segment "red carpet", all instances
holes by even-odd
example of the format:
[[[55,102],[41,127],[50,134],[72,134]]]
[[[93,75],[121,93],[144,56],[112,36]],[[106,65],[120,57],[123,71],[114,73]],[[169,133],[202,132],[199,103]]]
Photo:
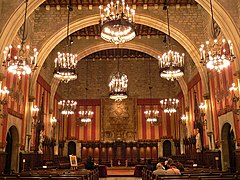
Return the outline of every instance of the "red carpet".
[[[134,175],[134,167],[107,167],[107,173],[108,177],[122,177],[120,176],[129,177],[133,177]]]

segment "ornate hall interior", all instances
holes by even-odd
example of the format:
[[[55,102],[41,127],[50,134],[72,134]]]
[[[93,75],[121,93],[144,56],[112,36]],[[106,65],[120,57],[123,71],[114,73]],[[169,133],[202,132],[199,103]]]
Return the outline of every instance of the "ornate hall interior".
[[[118,0],[0,0],[0,151],[0,172],[10,174],[41,167],[70,167],[69,155],[76,155],[79,164],[84,164],[90,156],[96,164],[109,166],[133,166],[146,163],[149,158],[156,162],[170,157],[186,165],[191,163],[201,167],[229,172],[240,172],[240,47],[240,0]]]

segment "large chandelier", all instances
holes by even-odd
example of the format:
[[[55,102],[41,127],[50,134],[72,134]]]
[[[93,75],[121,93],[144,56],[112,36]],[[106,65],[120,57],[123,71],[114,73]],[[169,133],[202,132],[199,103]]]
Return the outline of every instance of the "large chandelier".
[[[54,74],[54,77],[62,82],[67,83],[72,80],[76,80],[77,78],[76,68],[77,62],[76,57],[77,59],[77,55],[70,53],[71,49],[71,39],[69,35],[69,30],[70,16],[70,12],[73,11],[72,4],[70,3],[68,7],[68,16],[67,31],[67,35],[66,42],[67,40],[66,50],[67,52],[62,53],[58,52],[58,55],[56,59],[55,60],[55,66],[53,74]]]
[[[28,0],[26,0],[26,5],[25,9],[24,22],[23,27],[21,44],[17,46],[17,47],[16,51],[11,45],[9,47],[5,47],[4,54],[3,62],[2,64],[8,71],[9,72],[15,75],[16,73],[20,79],[22,75],[30,74],[31,72],[37,68],[37,61],[38,53],[36,48],[33,49],[33,57],[28,54],[32,53],[32,50],[30,50],[30,46],[28,45],[23,45],[25,44],[26,36],[25,38],[26,28],[26,22],[27,14]]]
[[[87,102],[88,88],[88,60],[86,60],[86,86],[85,91],[86,89],[85,96],[86,94],[85,101],[85,105],[84,109],[86,110],[83,110],[79,111],[79,117],[81,122],[86,124],[90,122],[91,122],[91,121],[93,117],[94,112],[90,110],[87,110],[88,100]]]
[[[171,45],[170,40],[171,39],[170,32],[170,28],[169,17],[168,8],[166,4],[163,9],[166,10],[167,14],[168,29],[168,33],[166,41],[166,45],[168,48],[168,52],[166,52],[161,56],[162,57],[158,56],[159,61],[159,65],[160,69],[159,72],[161,77],[166,79],[169,80],[173,81],[178,78],[183,76],[184,74],[184,53],[180,54],[179,52],[176,52],[171,49]]]
[[[73,100],[62,100],[58,102],[59,107],[61,111],[61,114],[65,115],[69,116],[67,115],[71,115],[75,113],[77,102]]]
[[[7,103],[7,98],[6,97],[9,93],[9,91],[5,85],[2,90],[2,82],[0,82],[0,96],[1,94],[0,103],[2,105],[6,105]]]
[[[100,18],[101,33],[101,37],[105,40],[109,42],[113,42],[115,44],[121,44],[129,41],[133,39],[136,35],[134,27],[134,22],[135,10],[131,9],[128,5],[125,4],[125,0],[117,0],[115,4],[112,0],[110,4],[107,4],[106,8],[103,11],[103,5],[99,6],[101,20]]]
[[[114,74],[110,77],[109,88],[110,92],[109,95],[110,99],[114,99],[116,101],[122,101],[123,99],[127,99],[128,95],[127,94],[127,86],[128,80],[127,75],[118,71],[118,72]]]
[[[117,72],[111,75],[110,77],[110,81],[108,85],[109,85],[109,95],[110,99],[114,99],[116,101],[122,101],[123,99],[127,99],[128,95],[127,94],[128,80],[127,75],[119,71],[119,58],[117,58]],[[116,57],[115,53],[115,49],[114,52],[114,56]],[[120,56],[122,57],[122,50]]]
[[[83,111],[79,111],[79,117],[81,122],[84,123],[88,123],[92,121],[93,116],[94,112],[90,110],[81,110]]]
[[[153,108],[152,102],[152,98],[151,91],[152,87],[150,86],[149,85],[150,97],[150,107],[149,109],[144,111],[145,117],[147,122],[151,122],[149,123],[153,124],[158,122],[159,112],[159,111]]]
[[[208,68],[211,70],[215,70],[218,72],[219,72],[230,65],[230,62],[233,62],[236,57],[235,56],[233,50],[233,45],[230,40],[226,41],[224,38],[219,44],[219,41],[217,39],[217,32],[216,28],[219,28],[214,20],[213,13],[212,1],[210,0],[211,13],[212,19],[212,24],[213,36],[214,40],[212,41],[210,40],[206,41],[206,45],[202,44],[200,47],[200,52],[201,58],[200,63],[203,63]]]
[[[149,109],[144,111],[145,117],[147,122],[151,122],[149,123],[153,124],[158,122],[159,111],[155,109],[154,108],[152,104],[152,89],[153,87],[151,85],[151,71],[150,60],[152,59],[149,59],[148,68],[149,72],[148,77],[149,75],[149,86],[150,102],[150,107]]]
[[[170,117],[171,115],[171,114],[176,112],[178,106],[179,100],[175,98],[169,98],[167,99],[161,100],[160,102],[161,108],[165,109],[164,110],[164,113],[169,113]]]

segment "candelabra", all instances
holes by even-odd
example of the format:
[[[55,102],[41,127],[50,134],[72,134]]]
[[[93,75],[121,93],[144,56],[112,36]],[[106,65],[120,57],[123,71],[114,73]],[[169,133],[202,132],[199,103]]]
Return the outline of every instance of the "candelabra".
[[[1,86],[2,88],[2,82],[0,82],[0,95],[2,95],[1,100],[0,98],[0,103],[2,107],[1,110],[2,111],[0,115],[0,118],[3,118],[7,116],[7,110],[5,108],[7,105],[7,101],[6,97],[9,93],[9,92],[6,86],[2,89]]]
[[[32,124],[32,128],[36,127],[39,122],[38,117],[39,107],[38,109],[37,105],[34,105],[33,109],[32,107],[32,116],[33,120]]]
[[[37,61],[38,53],[36,48],[33,49],[33,57],[32,55],[29,59],[30,47],[29,45],[24,45],[26,38],[25,40],[26,26],[27,11],[28,5],[28,0],[26,0],[25,14],[24,17],[23,31],[21,44],[17,46],[17,52],[15,53],[13,53],[13,48],[10,44],[10,46],[5,48],[4,52],[4,56],[2,66],[4,66],[8,71],[9,72],[13,74],[17,74],[20,79],[22,75],[29,74],[37,68]]]
[[[161,100],[160,102],[161,106],[164,110],[164,113],[169,113],[170,117],[172,113],[175,113],[178,106],[179,100],[174,98],[169,98],[167,99]]]
[[[54,116],[51,120],[52,127],[55,129],[57,124],[57,120]]]
[[[180,122],[182,125],[186,125],[187,117],[185,114],[183,114],[180,120]]]
[[[77,102],[73,100],[62,100],[57,104],[60,106],[61,114],[69,116],[67,115],[70,115],[74,114],[74,113],[76,109]]]
[[[205,113],[206,105],[203,103],[202,102],[199,106],[200,112],[201,122],[203,126],[207,126],[207,120],[205,118]]]
[[[115,4],[112,0],[110,4],[107,4],[106,8],[103,11],[103,5],[99,6],[100,12],[100,17],[101,35],[102,39],[103,39],[109,42],[113,42],[115,44],[121,44],[129,41],[133,39],[136,35],[134,25],[135,10],[131,9],[128,5],[126,5],[124,0],[118,1],[120,0],[117,0]]]
[[[61,82],[68,83],[69,81],[76,80],[77,78],[76,68],[77,62],[76,58],[78,56],[71,53],[71,48],[72,40],[69,35],[70,14],[71,11],[73,11],[72,2],[71,0],[69,1],[69,3],[70,1],[68,8],[68,12],[67,31],[67,35],[66,40],[67,42],[65,52],[63,53],[58,52],[58,56],[57,57],[55,60],[55,66],[53,74],[54,74],[54,78],[55,78],[61,81]]]
[[[165,11],[166,9],[167,15],[168,29],[168,33],[166,43],[166,47],[168,48],[168,52],[166,52],[161,56],[162,57],[158,56],[160,69],[159,72],[161,77],[166,79],[169,80],[173,81],[184,75],[184,53],[182,53],[182,55],[178,52],[174,52],[172,49],[170,41],[171,40],[170,31],[170,26],[169,17],[168,8],[165,4],[164,9]]]
[[[212,42],[208,40],[207,42],[206,40],[206,45],[202,44],[200,47],[200,52],[201,58],[200,63],[203,63],[207,68],[216,70],[217,72],[221,72],[221,70],[229,66],[231,61],[232,63],[236,57],[235,56],[233,50],[233,46],[230,39],[229,41],[228,39],[227,44],[225,39],[222,40],[222,43],[219,43],[217,39],[216,28],[214,19],[213,14],[212,0],[210,0],[210,6],[211,10],[212,22],[213,35],[214,41]]]
[[[236,97],[235,91],[238,90],[238,87],[234,87],[236,86],[235,83],[232,83],[232,85],[229,89],[229,91],[233,93],[233,95],[232,100],[234,104],[233,109],[232,107],[233,113],[234,113],[238,115],[240,114],[240,105],[238,109],[237,106],[237,102],[238,102],[240,98],[237,96]]]

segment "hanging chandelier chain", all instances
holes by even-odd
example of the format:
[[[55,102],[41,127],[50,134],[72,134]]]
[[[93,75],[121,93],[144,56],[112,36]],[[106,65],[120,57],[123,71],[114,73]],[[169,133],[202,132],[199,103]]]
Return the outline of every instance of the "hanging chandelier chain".
[[[216,39],[217,37],[216,36],[214,24],[214,18],[213,11],[212,0],[210,0],[210,7],[211,11],[212,25],[213,30],[214,34],[213,32],[213,38]]]
[[[24,39],[26,29],[26,25],[27,15],[28,1],[29,0],[26,0],[25,7],[24,21],[23,28],[22,40],[21,45],[21,50],[20,51],[24,50],[23,49],[24,42],[25,38]]]
[[[86,93],[86,106],[87,104],[87,99],[88,95],[87,97],[88,89],[88,60],[85,61],[87,61],[86,64],[86,89],[85,87]]]
[[[158,56],[159,60],[160,72],[160,76],[165,79],[173,81],[178,78],[183,76],[184,74],[184,53],[180,54],[181,53],[171,50],[173,49],[171,43],[170,23],[169,12],[169,5],[168,7],[169,1],[166,1],[163,8],[166,12],[167,20],[168,35],[166,34],[164,41],[165,41],[167,52],[161,55],[163,56]]]
[[[64,46],[63,51],[65,50],[65,52],[58,52],[58,55],[54,62],[55,62],[54,77],[62,82],[67,83],[72,80],[76,80],[78,75],[76,72],[77,59],[77,54],[72,54],[71,51],[71,44],[73,43],[72,39],[70,35],[70,15],[72,10],[73,12],[72,1],[73,0],[69,0],[69,5],[67,6],[68,10],[67,25],[67,29],[66,46]]]
[[[116,55],[116,58],[117,58],[117,72],[119,72],[119,57]],[[117,50],[119,50],[119,45],[117,45]],[[120,56],[121,56],[121,53],[120,53]],[[117,53],[116,54],[117,54]]]
[[[168,27],[168,43],[167,47],[170,48],[171,44],[170,40],[171,38],[170,27],[170,23],[169,12],[169,8],[166,4],[167,19]]]
[[[70,51],[70,47],[71,45],[69,36],[69,32],[70,20],[70,14],[72,10],[73,12],[72,4],[72,0],[69,0],[68,11],[67,27],[67,47],[68,51]]]
[[[218,34],[216,33],[219,33],[218,28],[216,21],[214,21],[214,17],[212,0],[210,0],[211,19],[212,21],[211,25],[212,29],[210,30],[214,31],[212,33],[214,39],[212,42],[212,37],[208,40],[207,40],[205,44],[201,44],[200,49],[200,63],[201,63],[211,70],[215,70],[219,73],[225,68],[229,66],[231,62],[233,62],[236,57],[235,57],[233,49],[233,45],[230,39],[228,40],[227,41],[224,37],[221,41],[223,42],[219,42]],[[216,27],[215,25],[216,22]]]

